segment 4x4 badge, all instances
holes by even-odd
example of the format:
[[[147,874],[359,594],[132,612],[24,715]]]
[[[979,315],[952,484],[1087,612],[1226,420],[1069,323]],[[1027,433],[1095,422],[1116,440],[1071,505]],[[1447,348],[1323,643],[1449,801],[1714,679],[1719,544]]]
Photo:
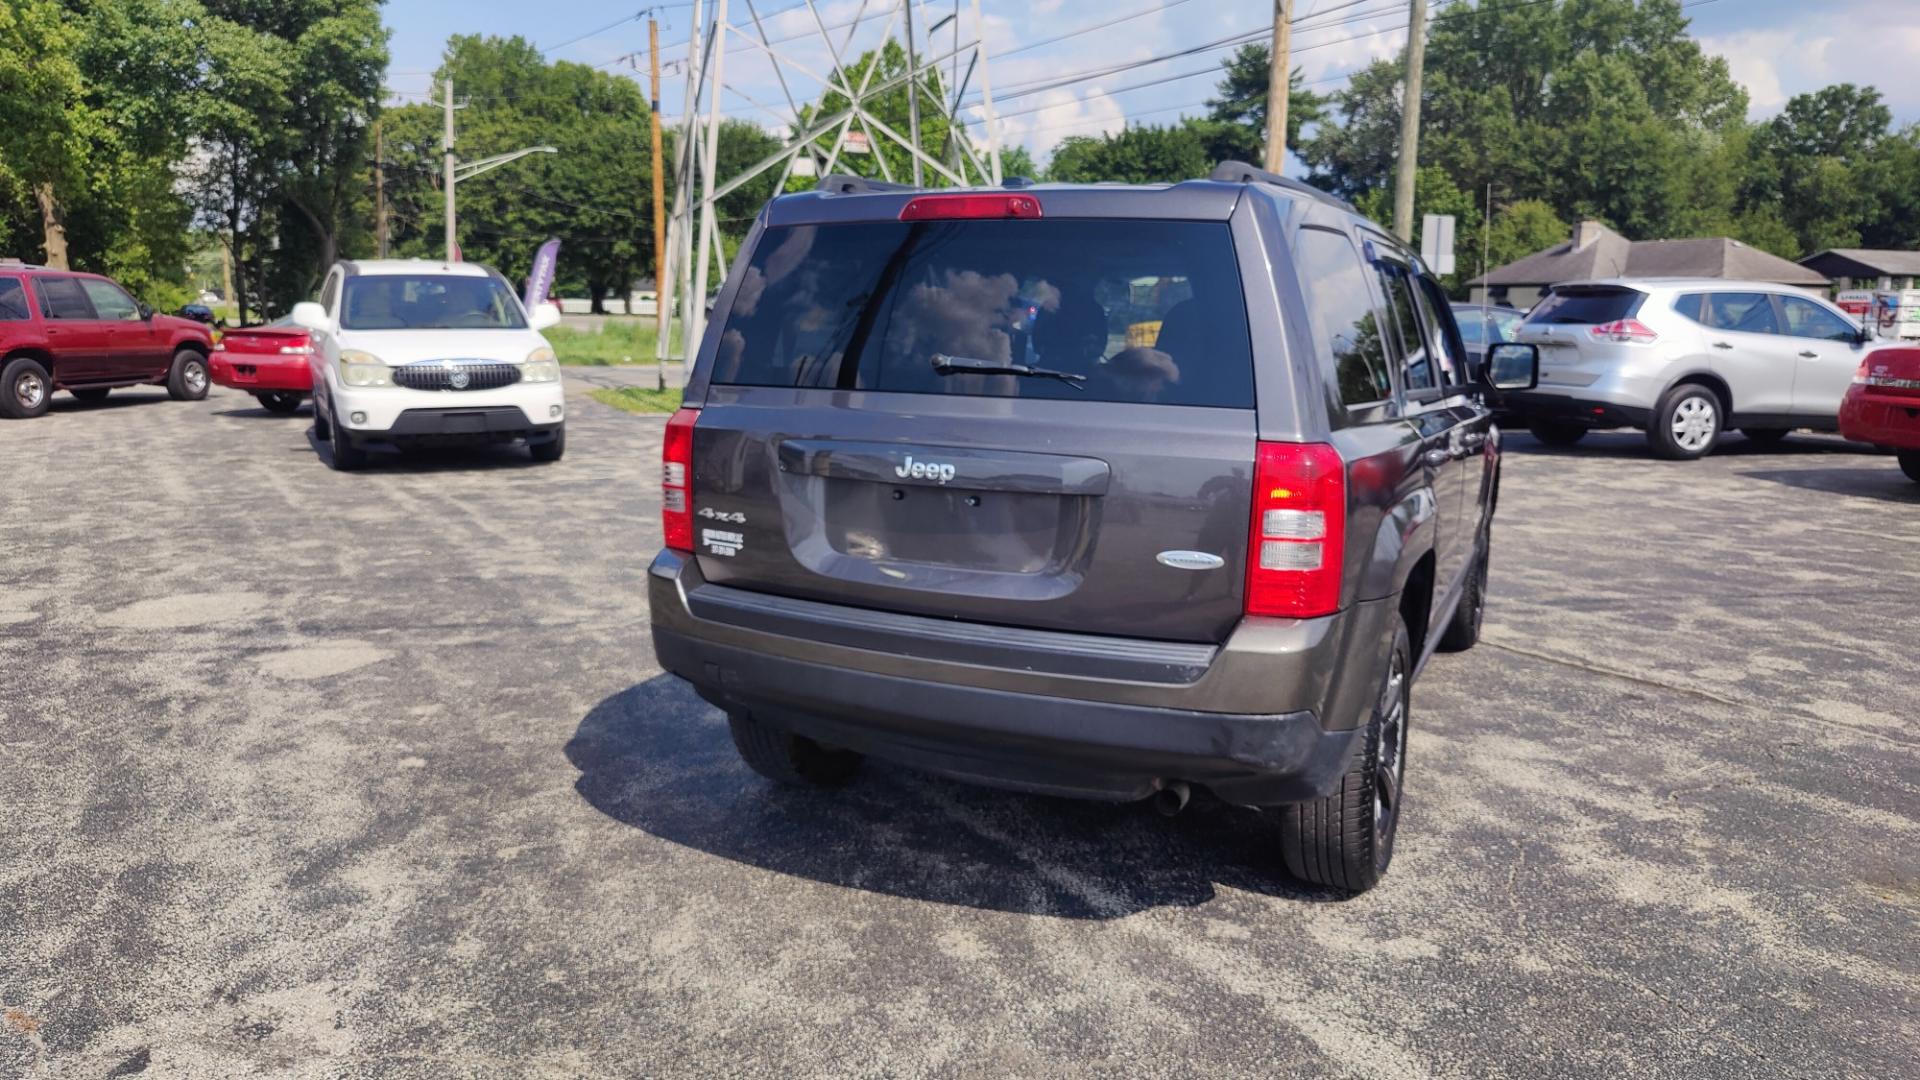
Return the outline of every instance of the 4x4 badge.
[[[1224,559],[1213,554],[1187,550],[1171,550],[1161,552],[1156,555],[1156,561],[1169,567],[1186,570],[1207,570],[1219,568],[1225,565]]]

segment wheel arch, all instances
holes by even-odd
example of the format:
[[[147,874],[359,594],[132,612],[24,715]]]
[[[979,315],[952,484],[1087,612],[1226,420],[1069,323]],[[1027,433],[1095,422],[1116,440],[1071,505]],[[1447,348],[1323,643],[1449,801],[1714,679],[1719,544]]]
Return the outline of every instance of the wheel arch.
[[[60,386],[57,361],[49,351],[41,348],[27,346],[14,349],[0,357],[0,368],[17,359],[28,359],[36,361],[49,375],[56,387]]]
[[[1677,387],[1688,384],[1697,384],[1713,392],[1720,406],[1722,414],[1720,424],[1723,429],[1729,426],[1734,410],[1731,388],[1721,376],[1708,370],[1692,370],[1673,377],[1662,390],[1655,403],[1663,399]]]

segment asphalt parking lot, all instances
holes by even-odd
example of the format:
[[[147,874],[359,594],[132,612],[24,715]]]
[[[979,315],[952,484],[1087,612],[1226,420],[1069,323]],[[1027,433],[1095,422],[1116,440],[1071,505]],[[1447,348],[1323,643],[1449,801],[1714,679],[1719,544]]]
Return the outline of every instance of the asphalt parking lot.
[[[659,419],[616,414],[572,384],[569,456],[547,467],[513,451],[407,459],[348,476],[326,469],[297,418],[273,417],[229,390],[189,405],[140,389],[88,409],[62,395],[47,419],[0,425],[0,934],[0,1076],[899,1076],[1808,1077],[1912,1075],[1920,1048],[1920,492],[1887,457],[1806,435],[1764,452],[1735,437],[1702,463],[1658,463],[1626,432],[1553,453],[1513,437],[1495,542],[1486,642],[1435,662],[1415,688],[1408,815],[1387,881],[1352,902],[1289,887],[1278,877],[1268,818],[1198,800],[1186,814],[1007,795],[877,767],[834,794],[772,790],[736,759],[720,716],[655,668],[642,577],[656,544]]]

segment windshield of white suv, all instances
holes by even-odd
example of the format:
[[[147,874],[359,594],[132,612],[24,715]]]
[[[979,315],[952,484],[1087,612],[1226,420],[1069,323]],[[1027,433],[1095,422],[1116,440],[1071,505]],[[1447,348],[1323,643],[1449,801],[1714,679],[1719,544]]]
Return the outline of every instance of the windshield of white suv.
[[[448,275],[366,275],[347,278],[343,292],[341,326],[348,330],[452,329],[524,329],[526,324],[513,294],[496,278]]]

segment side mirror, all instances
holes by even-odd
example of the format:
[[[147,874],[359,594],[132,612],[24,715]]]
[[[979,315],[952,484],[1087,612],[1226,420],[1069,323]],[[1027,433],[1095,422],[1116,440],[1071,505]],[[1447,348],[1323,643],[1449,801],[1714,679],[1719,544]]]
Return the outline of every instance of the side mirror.
[[[142,321],[151,321],[154,314],[154,309],[144,302],[137,302],[137,314]]]
[[[1524,391],[1533,389],[1538,385],[1539,369],[1539,347],[1529,343],[1503,342],[1489,346],[1483,371],[1483,383],[1498,391]]]
[[[529,327],[535,331],[543,331],[561,324],[561,314],[551,303],[537,303],[529,314]]]
[[[331,322],[325,310],[320,304],[311,301],[296,303],[291,312],[291,319],[297,325],[310,331],[326,332],[331,330]]]

